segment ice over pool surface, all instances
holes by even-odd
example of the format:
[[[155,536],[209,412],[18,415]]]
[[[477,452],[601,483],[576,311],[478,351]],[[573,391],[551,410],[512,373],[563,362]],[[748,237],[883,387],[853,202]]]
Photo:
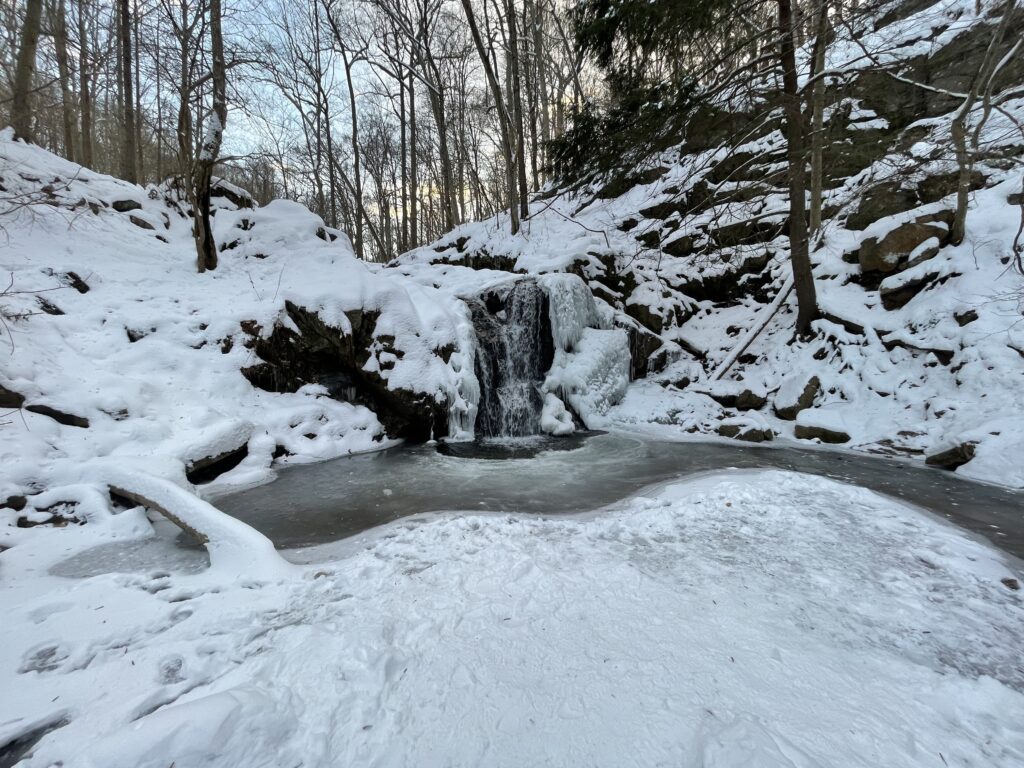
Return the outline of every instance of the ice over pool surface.
[[[940,764],[1016,768],[1024,758],[1024,677],[1017,643],[1024,630],[1024,606],[1002,579],[1021,576],[1013,563],[951,525],[865,490],[806,475],[770,471],[717,474],[667,486],[595,516],[457,515],[395,523],[342,557],[282,577],[235,580],[155,571],[104,575],[72,582],[39,572],[45,554],[21,546],[8,554],[41,560],[4,583],[10,599],[0,653],[0,685],[20,695],[0,698],[0,740],[60,724],[40,738],[25,766],[319,766],[638,765],[916,768]]]

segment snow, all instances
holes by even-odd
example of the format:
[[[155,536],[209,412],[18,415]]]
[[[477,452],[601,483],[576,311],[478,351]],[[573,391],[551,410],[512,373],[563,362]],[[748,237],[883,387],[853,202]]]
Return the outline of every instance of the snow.
[[[558,436],[570,434],[575,431],[572,416],[561,399],[553,393],[545,393],[540,425],[543,433]]]
[[[545,390],[558,393],[580,417],[588,429],[597,429],[607,425],[606,415],[611,407],[622,399],[629,384],[630,360],[628,337],[622,329],[603,330],[584,328],[572,352],[556,349],[553,363],[544,383]]]
[[[537,281],[548,296],[553,341],[557,350],[571,352],[579,342],[585,329],[607,327],[603,325],[591,291],[582,278],[573,274],[554,273],[541,276]]]
[[[275,451],[295,463],[394,446],[374,413],[361,405],[330,399],[318,384],[291,393],[273,393],[254,388],[239,371],[260,361],[250,347],[254,337],[268,338],[275,326],[295,327],[285,309],[286,302],[317,313],[324,323],[349,334],[349,312],[377,313],[375,334],[393,336],[400,356],[375,348],[369,361],[391,388],[405,388],[450,404],[453,435],[471,435],[475,400],[472,327],[464,304],[452,294],[357,261],[346,240],[297,203],[279,200],[257,209],[239,208],[218,196],[213,231],[221,248],[219,269],[197,275],[189,221],[167,186],[142,188],[85,169],[5,135],[0,141],[0,160],[7,203],[0,211],[0,270],[13,287],[0,301],[7,320],[0,332],[3,354],[0,385],[24,395],[28,404],[45,405],[89,420],[87,428],[61,425],[49,417],[23,410],[0,417],[0,499],[67,482],[64,476],[78,464],[96,457],[147,457],[170,468],[246,446],[249,456],[218,484],[249,484],[269,480]],[[112,203],[131,200],[142,208],[118,214]],[[85,294],[73,289],[71,272],[89,287]],[[135,226],[130,215],[154,223],[154,231]],[[44,300],[64,314],[47,314],[39,301]],[[438,352],[450,350],[447,362]]]
[[[815,406],[854,411],[850,445],[857,449],[922,459],[969,433],[979,441],[975,458],[955,471],[965,476],[1024,489],[1024,464],[1006,458],[1024,453],[1024,433],[1017,427],[1016,414],[1024,412],[1024,324],[1020,323],[1024,279],[1011,268],[1012,244],[1020,222],[1020,208],[1006,202],[1024,183],[1020,165],[980,158],[974,168],[985,177],[985,188],[972,192],[964,242],[924,259],[937,243],[929,240],[909,255],[909,269],[887,277],[881,287],[892,290],[921,279],[927,286],[902,308],[886,310],[872,281],[883,276],[862,276],[855,252],[867,237],[881,238],[905,222],[954,208],[954,195],[847,228],[869,189],[889,183],[907,190],[957,171],[950,147],[950,114],[932,114],[901,129],[889,124],[863,102],[880,109],[885,99],[843,99],[829,106],[847,136],[866,127],[880,132],[890,151],[825,191],[825,208],[832,211],[811,254],[821,317],[808,341],[793,338],[797,299],[790,286],[789,242],[781,225],[789,209],[785,190],[770,186],[770,168],[779,167],[785,142],[779,130],[737,139],[738,145],[695,150],[683,143],[647,158],[635,170],[666,169],[661,177],[608,198],[601,180],[555,191],[535,203],[521,233],[510,237],[503,217],[465,224],[441,240],[400,256],[393,270],[425,284],[455,284],[460,295],[501,280],[499,271],[478,272],[452,263],[482,253],[508,260],[514,270],[552,281],[555,273],[580,275],[619,327],[642,322],[659,336],[671,364],[646,379],[631,383],[622,401],[599,418],[603,425],[631,429],[655,425],[665,438],[715,433],[721,421],[737,415],[700,393],[719,378],[772,391],[786,378],[818,376],[822,386]],[[904,19],[876,24],[895,2],[866,21],[858,43],[842,28],[828,50],[828,67],[840,80],[873,65],[863,47],[894,66],[937,53],[964,34],[996,21],[995,4],[942,0],[920,7]],[[1018,156],[1021,134],[1013,123],[1024,118],[1024,100],[1004,88],[1006,115],[993,112],[979,138],[986,158]],[[718,227],[754,222],[780,225],[779,234],[754,245],[707,247]],[[717,161],[747,153],[758,163],[755,177],[715,174]],[[723,300],[713,291],[718,279],[734,280],[741,264],[753,265],[742,289]],[[794,440],[794,422],[777,419],[768,406],[761,413],[781,440]],[[587,317],[585,303],[566,303],[566,317]],[[695,253],[683,257],[670,254],[689,238]],[[636,239],[645,234],[659,235],[660,247]],[[436,251],[464,237],[460,251]],[[758,191],[762,194],[730,199],[726,193]],[[977,320],[959,324],[967,312],[977,313]],[[968,119],[976,127],[981,114],[980,107]],[[722,199],[693,205],[713,193]],[[748,98],[726,93],[724,100]],[[559,338],[572,344],[573,332]]]
[[[392,524],[332,562],[303,567],[259,589],[221,574],[125,573],[66,580],[47,573],[55,563],[102,540],[102,525],[21,531],[22,542],[5,553],[0,660],[0,705],[0,743],[46,723],[66,723],[44,735],[22,765],[97,768],[218,765],[625,765],[922,767],[942,764],[1016,768],[1024,758],[1024,685],[1016,641],[1024,630],[1024,605],[1000,580],[1022,576],[1019,566],[945,522],[864,490],[784,471],[718,473],[651,490],[610,510],[569,517],[451,514]]]

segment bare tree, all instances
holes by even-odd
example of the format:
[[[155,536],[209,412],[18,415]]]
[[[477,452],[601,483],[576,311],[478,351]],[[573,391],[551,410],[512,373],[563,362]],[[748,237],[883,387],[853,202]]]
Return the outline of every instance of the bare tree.
[[[36,63],[36,51],[40,34],[42,7],[42,0],[27,0],[25,20],[22,27],[12,95],[10,121],[16,135],[28,141],[32,140],[32,108],[31,99]]]

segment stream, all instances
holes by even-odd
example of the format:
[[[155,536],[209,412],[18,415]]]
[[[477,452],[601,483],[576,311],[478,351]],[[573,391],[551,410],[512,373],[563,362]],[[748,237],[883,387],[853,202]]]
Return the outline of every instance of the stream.
[[[429,512],[510,512],[551,516],[591,511],[620,501],[650,486],[718,470],[775,468],[818,475],[873,490],[921,507],[985,538],[1004,551],[1024,560],[1024,492],[966,480],[954,474],[903,461],[831,449],[781,445],[759,446],[727,441],[663,441],[621,433],[579,433],[566,437],[493,438],[474,442],[418,445],[280,469],[274,482],[214,498],[212,503],[270,537],[279,549],[291,550],[290,559],[306,562],[310,552],[293,551],[338,541],[401,518]],[[155,537],[99,545],[72,556],[50,570],[55,576],[82,577],[115,571],[130,572],[157,568],[196,573],[209,563],[205,551],[171,523],[158,518]]]
[[[279,548],[296,548],[334,541],[412,514],[436,511],[514,512],[547,515],[583,512],[617,502],[648,486],[701,472],[728,469],[774,468],[815,474],[870,489],[920,506],[988,539],[1018,557],[1024,556],[1024,492],[968,481],[950,473],[896,460],[836,450],[781,446],[764,447],[727,442],[666,442],[619,433],[592,433],[560,438],[534,437],[416,446],[283,469],[273,483],[220,497],[213,502],[222,510],[252,525],[272,539]]]

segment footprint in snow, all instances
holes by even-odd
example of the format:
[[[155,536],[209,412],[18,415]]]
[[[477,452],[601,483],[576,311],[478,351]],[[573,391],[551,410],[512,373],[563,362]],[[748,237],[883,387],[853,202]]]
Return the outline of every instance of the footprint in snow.
[[[706,726],[698,739],[699,753],[696,765],[700,768],[749,768],[754,765],[760,768],[827,768],[779,734],[772,731],[753,716],[741,715],[729,723],[718,723]]]

